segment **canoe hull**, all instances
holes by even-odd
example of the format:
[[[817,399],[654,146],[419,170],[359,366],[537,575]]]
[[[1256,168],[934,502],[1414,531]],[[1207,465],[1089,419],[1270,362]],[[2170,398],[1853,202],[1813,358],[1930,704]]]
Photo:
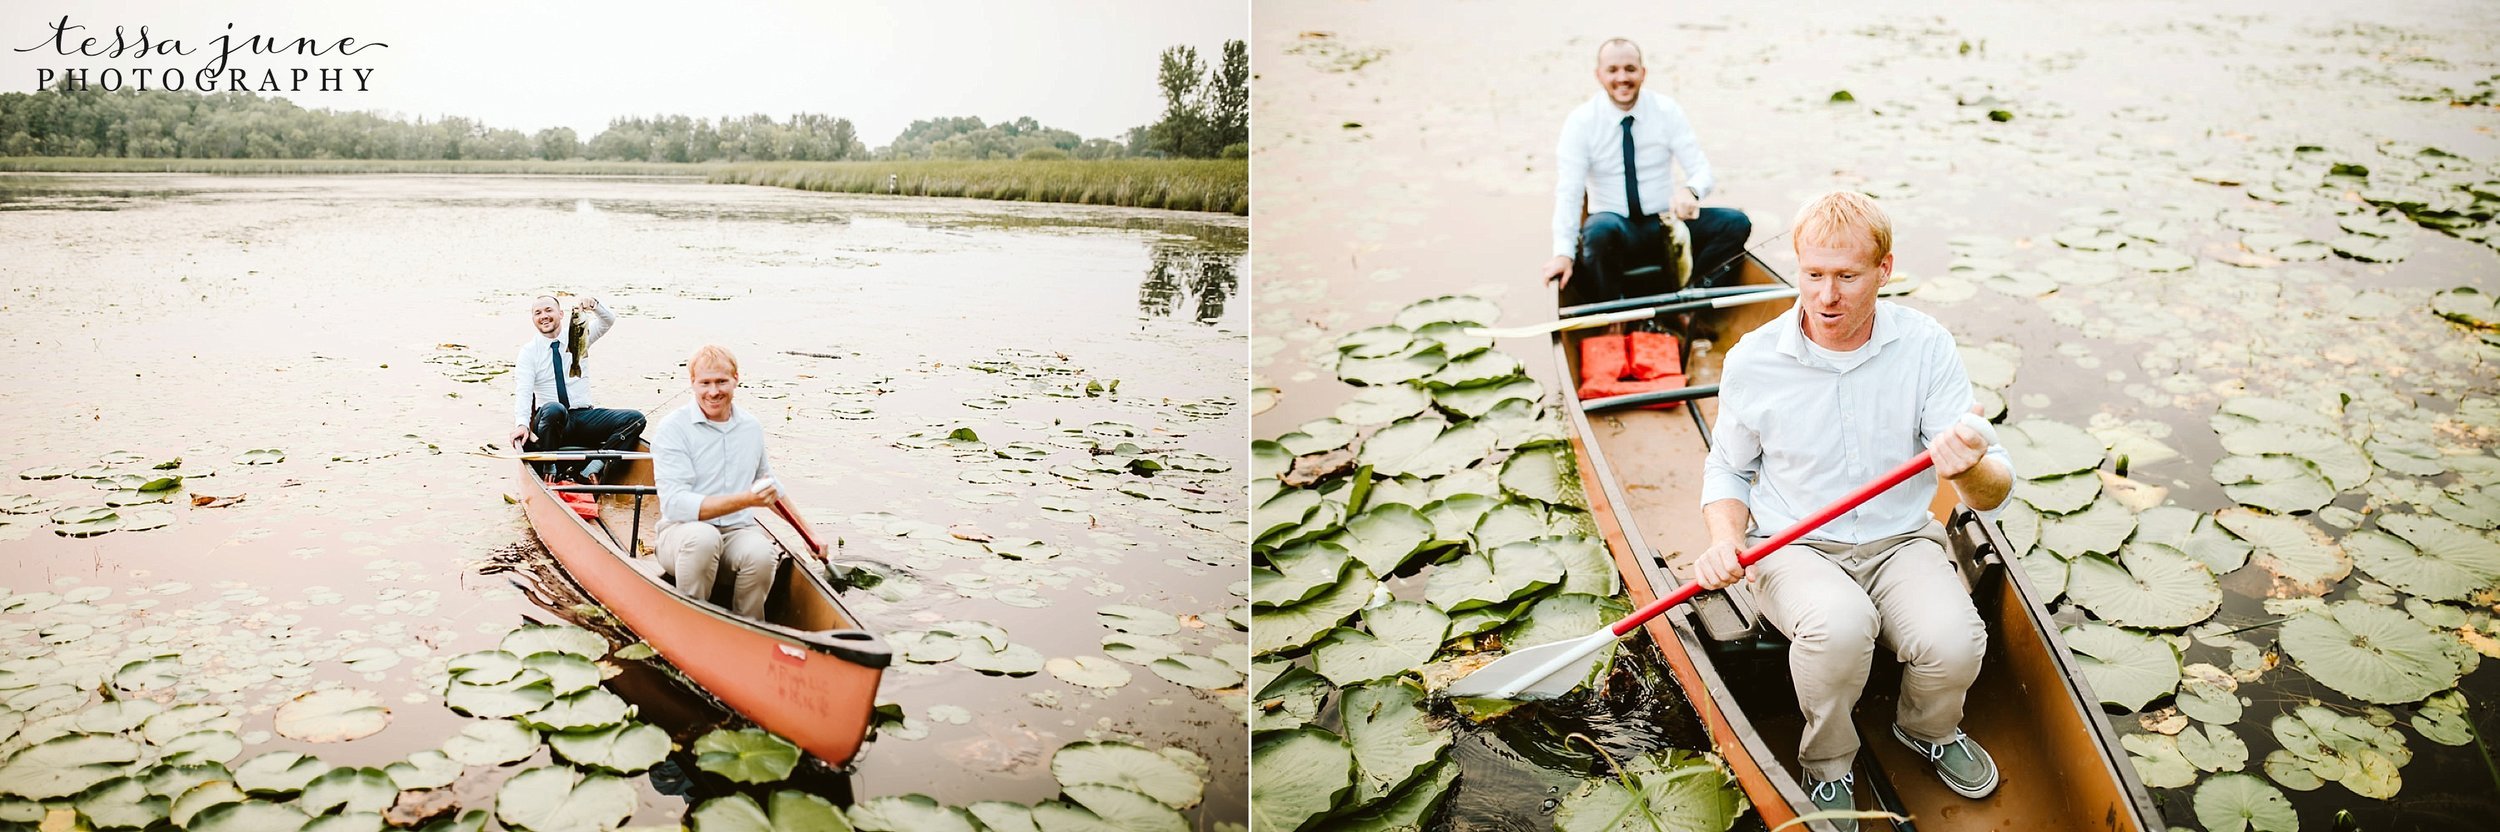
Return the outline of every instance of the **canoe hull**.
[[[770,619],[820,623],[837,616],[846,627],[801,629],[739,617],[719,607],[683,596],[654,574],[635,567],[606,528],[576,515],[542,482],[527,463],[515,465],[526,514],[542,542],[571,578],[686,676],[721,703],[833,767],[846,766],[857,753],[868,730],[878,684],[891,656],[881,639],[859,628],[817,571],[793,562],[786,548]],[[609,508],[633,511],[630,501]],[[640,532],[653,534],[647,517]]]

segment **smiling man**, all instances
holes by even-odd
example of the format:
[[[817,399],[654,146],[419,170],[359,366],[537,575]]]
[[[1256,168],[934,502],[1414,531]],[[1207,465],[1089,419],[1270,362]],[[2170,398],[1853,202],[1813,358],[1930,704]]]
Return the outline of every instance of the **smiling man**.
[[[1906,663],[1892,735],[1930,761],[1947,786],[1967,798],[1985,798],[1999,783],[1994,760],[1960,729],[1966,692],[1977,676],[1986,641],[1985,626],[1947,555],[1943,527],[1926,511],[1938,476],[1956,487],[1961,503],[1992,517],[2007,498],[2013,474],[2008,454],[1959,420],[1976,409],[1952,334],[1930,316],[1876,298],[1893,266],[1889,220],[1871,197],[1838,191],[1809,202],[1792,228],[1800,294],[1795,309],[1745,336],[1727,355],[1715,442],[1705,464],[1702,509],[1712,542],[1695,564],[1698,581],[1714,590],[1748,578],[1766,618],[1790,638],[1789,663],[1806,721],[1798,756],[1810,795],[1820,808],[1853,808],[1852,762],[1861,744],[1850,715],[1870,674],[1873,647],[1879,639]],[[1746,568],[1739,564],[1739,552],[1917,455],[1930,450],[1934,467]]]
[[[704,345],[687,362],[695,400],[662,417],[650,441],[661,514],[657,551],[660,565],[686,596],[708,601],[720,573],[731,575],[733,613],[761,620],[775,575],[779,549],[750,515],[750,510],[771,508],[778,500],[760,424],[733,404],[739,376],[736,358],[722,346]]]
[[[597,297],[585,297],[577,303],[572,316],[588,315],[578,340],[570,337],[562,304],[552,294],[533,297],[529,315],[535,335],[520,348],[512,373],[515,385],[511,444],[531,452],[577,447],[630,452],[638,446],[646,420],[640,411],[595,407],[592,387],[581,366],[588,348],[613,328],[617,318]],[[593,459],[581,468],[581,478],[596,483],[606,462]]]

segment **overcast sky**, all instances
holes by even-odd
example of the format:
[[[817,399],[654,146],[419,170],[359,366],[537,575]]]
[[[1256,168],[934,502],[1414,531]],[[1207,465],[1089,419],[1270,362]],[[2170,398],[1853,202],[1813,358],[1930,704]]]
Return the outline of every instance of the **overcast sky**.
[[[586,141],[617,116],[671,114],[715,118],[761,112],[780,120],[802,110],[849,118],[870,146],[884,146],[914,119],[971,115],[993,122],[1024,116],[1089,137],[1114,137],[1157,118],[1163,105],[1154,78],[1161,49],[1194,45],[1209,64],[1220,58],[1223,41],[1247,38],[1248,0],[1102,0],[901,2],[896,0],[653,2],[259,2],[6,0],[0,25],[0,92],[32,92],[41,68],[104,68],[199,69],[218,51],[212,40],[231,31],[238,43],[251,35],[388,43],[350,56],[236,55],[230,65],[251,70],[335,67],[372,68],[371,91],[359,93],[269,93],[308,107],[372,110],[429,118],[456,114],[524,132],[569,125]],[[65,15],[77,26],[69,45],[91,36],[107,49],[117,24],[134,40],[142,24],[152,38],[181,40],[189,56],[62,57],[51,48],[52,26]]]

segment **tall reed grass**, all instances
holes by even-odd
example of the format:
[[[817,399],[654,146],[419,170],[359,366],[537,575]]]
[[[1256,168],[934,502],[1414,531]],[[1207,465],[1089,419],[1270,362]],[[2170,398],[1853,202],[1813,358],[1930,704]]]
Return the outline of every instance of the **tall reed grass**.
[[[711,182],[767,185],[813,191],[952,197],[1104,205],[1245,214],[1249,212],[1248,164],[1241,160],[1050,160],[734,163],[712,174]]]

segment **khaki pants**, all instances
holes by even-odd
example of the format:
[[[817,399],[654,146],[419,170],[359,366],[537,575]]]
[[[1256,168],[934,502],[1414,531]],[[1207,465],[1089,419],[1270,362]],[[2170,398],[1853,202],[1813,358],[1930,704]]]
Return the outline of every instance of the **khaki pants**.
[[[710,601],[714,586],[725,572],[729,577],[733,592],[732,612],[761,621],[774,580],[779,552],[769,535],[754,523],[722,529],[706,522],[680,522],[661,530],[656,545],[658,562],[683,593],[698,600]]]
[[[1873,646],[1879,639],[1905,662],[1896,721],[1910,737],[1935,743],[1951,738],[1962,720],[1965,694],[1978,674],[1986,643],[1985,627],[1946,551],[1942,527],[1932,521],[1920,531],[1856,546],[1812,540],[1784,547],[1748,570],[1764,615],[1792,640],[1788,658],[1805,722],[1799,753],[1800,766],[1811,779],[1829,781],[1848,772],[1861,741],[1850,715],[1870,674]]]

